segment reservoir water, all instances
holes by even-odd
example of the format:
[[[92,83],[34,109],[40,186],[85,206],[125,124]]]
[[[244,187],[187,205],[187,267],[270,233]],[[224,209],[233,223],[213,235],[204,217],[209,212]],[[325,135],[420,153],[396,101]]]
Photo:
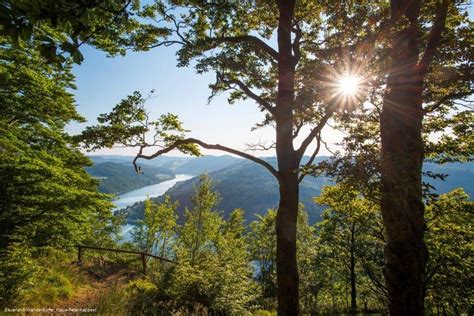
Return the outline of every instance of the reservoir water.
[[[177,174],[174,179],[173,179],[156,184],[147,186],[118,195],[118,198],[113,201],[116,206],[115,210],[121,209],[133,204],[136,202],[143,201],[147,199],[147,197],[157,197],[162,195],[171,187],[178,182],[183,181],[190,179],[194,177],[194,175],[182,174]]]
[[[167,190],[173,186],[178,182],[183,181],[190,179],[194,177],[194,175],[184,174],[177,174],[174,179],[173,179],[156,184],[147,186],[118,195],[118,198],[113,201],[116,206],[114,211],[120,209],[124,208],[137,202],[146,200],[148,196],[149,198],[156,197],[163,195]],[[130,241],[130,235],[133,225],[126,224],[122,228],[122,237],[124,241]]]

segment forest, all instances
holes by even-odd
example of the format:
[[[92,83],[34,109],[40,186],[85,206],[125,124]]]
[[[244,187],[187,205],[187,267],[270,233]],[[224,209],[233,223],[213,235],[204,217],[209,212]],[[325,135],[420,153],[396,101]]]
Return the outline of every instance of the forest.
[[[130,191],[144,186],[161,182],[174,178],[173,172],[169,169],[147,166],[147,172],[142,174],[140,177],[136,177],[136,173],[131,165],[127,165],[111,162],[104,162],[102,163],[95,163],[90,167],[86,168],[86,171],[93,177],[99,180],[99,191],[112,194],[118,194]]]
[[[474,143],[472,18],[474,10],[470,1],[430,0],[328,1],[322,0],[1,0],[0,13],[0,310],[6,314],[95,313],[109,315],[468,315],[474,314],[474,204],[471,196]],[[137,81],[126,79],[129,90],[117,89],[95,118],[81,105],[94,102],[92,93],[86,100],[79,98],[76,74],[86,69],[98,90],[106,84],[87,62],[96,51],[113,60],[143,60],[172,49],[175,66],[172,78],[163,78],[176,84],[181,70],[192,69],[194,77],[186,92],[169,89],[177,97],[192,93],[193,87],[206,80],[206,98],[193,97],[194,109],[186,108],[201,125],[193,130],[175,113],[160,110],[160,86],[144,91]],[[223,115],[217,107],[230,107],[247,117],[250,104],[261,119],[244,128],[253,132],[270,131],[271,140],[245,139],[243,149],[235,145],[233,130],[240,128],[237,117],[229,117],[226,133],[220,131],[203,116],[209,106],[215,115]],[[174,184],[165,194],[146,191],[147,198],[116,212],[116,204],[125,193]],[[130,159],[105,160],[94,153],[112,153],[118,148],[134,153]],[[190,173],[188,181],[177,183],[178,173]],[[459,180],[456,187],[449,186],[450,174]],[[226,155],[219,159],[207,155],[211,151]],[[165,57],[152,63],[166,65]]]

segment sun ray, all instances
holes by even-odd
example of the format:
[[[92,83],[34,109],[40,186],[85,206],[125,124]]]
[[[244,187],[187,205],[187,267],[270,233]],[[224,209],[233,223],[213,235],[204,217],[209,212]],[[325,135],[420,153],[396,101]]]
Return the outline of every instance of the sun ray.
[[[358,91],[360,87],[360,78],[356,76],[350,75],[346,75],[341,78],[338,83],[338,89],[341,94],[349,96],[357,94]]]

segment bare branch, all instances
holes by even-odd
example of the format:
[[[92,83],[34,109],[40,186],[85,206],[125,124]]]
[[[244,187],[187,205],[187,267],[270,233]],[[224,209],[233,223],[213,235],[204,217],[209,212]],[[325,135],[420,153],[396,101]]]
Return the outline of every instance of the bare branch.
[[[267,146],[265,143],[258,142],[260,143],[254,144],[246,144],[246,145],[250,151],[254,152],[257,151],[266,151],[277,148],[276,147],[276,143],[274,142]]]
[[[178,140],[171,145],[163,149],[157,151],[151,155],[143,155],[143,149],[150,146],[146,145],[141,146],[139,152],[133,160],[133,164],[137,172],[140,172],[140,169],[137,165],[137,160],[141,158],[149,160],[176,149],[181,146],[189,144],[196,144],[204,148],[209,149],[218,150],[230,153],[244,158],[252,161],[261,165],[266,168],[269,172],[273,174],[278,181],[280,180],[278,172],[272,165],[265,161],[259,158],[253,156],[244,152],[224,146],[217,144],[209,144],[197,139],[193,138],[188,138],[186,139]]]
[[[326,113],[321,119],[319,123],[314,127],[306,138],[302,143],[300,147],[297,151],[300,159],[304,154],[306,150],[309,145],[321,131],[324,127],[334,112],[336,108],[335,104],[331,103],[328,107],[326,111]]]
[[[329,148],[328,143],[323,140],[320,141],[323,143],[323,144],[326,150],[330,153],[335,156],[336,154],[336,152],[335,152]]]
[[[318,133],[316,137],[317,143],[316,148],[312,155],[304,167],[309,167],[313,162],[317,154],[319,153],[321,145],[321,133]],[[299,177],[298,181],[301,183],[305,176],[306,175],[302,172]]]
[[[303,33],[299,24],[297,22],[293,30],[293,31],[295,34],[295,38],[292,44],[293,54],[294,54],[293,61],[294,65],[297,65],[301,57],[301,53],[300,48],[302,35]]]
[[[161,42],[151,45],[147,47],[148,49],[155,48],[162,46],[167,47],[174,45],[174,44],[185,45],[185,42],[174,40],[167,40],[162,42]],[[128,48],[131,50],[134,48]]]

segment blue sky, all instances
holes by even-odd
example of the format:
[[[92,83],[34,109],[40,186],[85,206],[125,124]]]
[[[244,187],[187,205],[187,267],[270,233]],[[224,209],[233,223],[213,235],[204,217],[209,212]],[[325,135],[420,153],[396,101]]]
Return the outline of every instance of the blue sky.
[[[75,93],[79,112],[87,118],[88,122],[84,124],[71,124],[67,129],[73,133],[79,133],[85,126],[96,123],[96,118],[99,114],[108,112],[124,97],[136,90],[146,95],[150,90],[155,89],[155,97],[147,102],[147,107],[153,116],[170,112],[178,115],[186,128],[191,130],[190,136],[197,138],[210,143],[217,143],[242,150],[247,148],[246,144],[265,143],[269,145],[275,134],[271,128],[267,128],[251,132],[250,128],[263,119],[263,115],[252,101],[244,101],[232,105],[228,105],[225,94],[217,97],[208,105],[207,101],[210,91],[207,85],[215,80],[214,74],[210,73],[203,75],[196,74],[193,67],[183,68],[176,67],[175,49],[171,47],[154,49],[148,52],[130,53],[123,57],[108,58],[105,53],[86,46],[82,51],[85,59],[83,63],[74,67],[74,73],[77,78],[77,89]],[[131,155],[135,154],[135,149],[114,148],[97,151],[96,154],[114,154]],[[328,129],[325,138],[333,141],[339,138],[339,133]],[[274,155],[273,151],[267,152],[254,152],[258,156]],[[218,151],[202,150],[207,154],[219,155],[224,154]],[[329,154],[324,149],[321,154]],[[172,151],[172,156],[180,153]]]
[[[254,139],[267,138],[272,135],[270,130],[250,133],[251,126],[256,122],[262,119],[262,115],[251,102],[242,102],[233,106],[227,104],[225,97],[218,97],[210,105],[206,104],[209,93],[208,84],[214,80],[213,74],[197,75],[192,67],[186,68],[177,68],[174,48],[156,49],[150,52],[130,53],[124,57],[107,58],[105,54],[87,46],[83,51],[85,59],[81,65],[75,66],[74,73],[77,78],[77,88],[75,92],[79,112],[88,119],[88,124],[93,124],[98,114],[108,112],[124,97],[136,90],[142,92],[145,96],[150,90],[155,89],[155,97],[147,102],[147,107],[153,116],[170,112],[178,115],[186,128],[192,131],[190,135],[208,142],[223,144],[243,149],[250,136]],[[101,151],[98,153],[134,154],[134,150],[115,149]],[[74,124],[69,127],[71,132],[78,132],[87,124]]]

